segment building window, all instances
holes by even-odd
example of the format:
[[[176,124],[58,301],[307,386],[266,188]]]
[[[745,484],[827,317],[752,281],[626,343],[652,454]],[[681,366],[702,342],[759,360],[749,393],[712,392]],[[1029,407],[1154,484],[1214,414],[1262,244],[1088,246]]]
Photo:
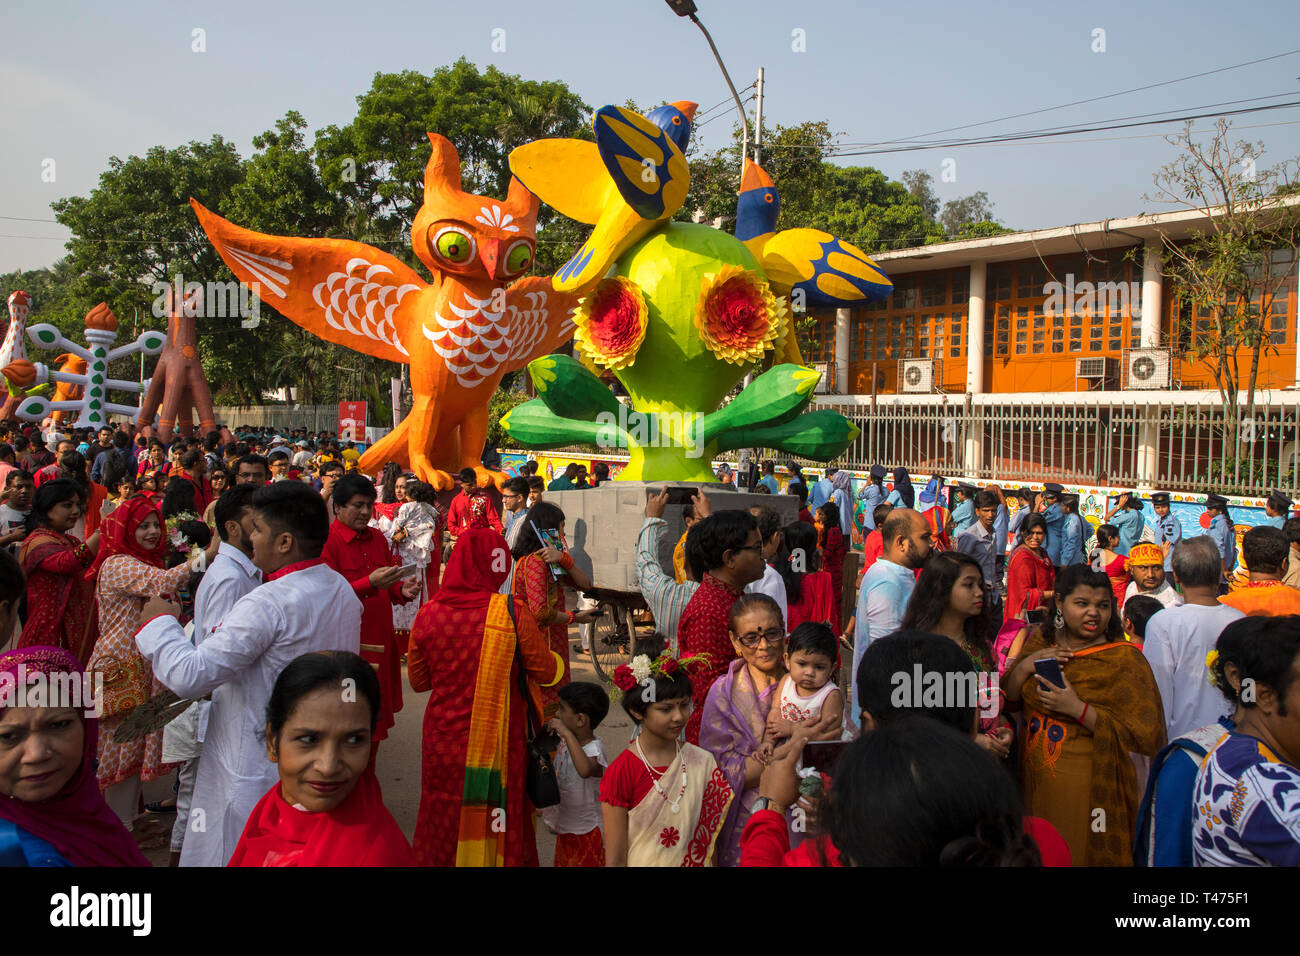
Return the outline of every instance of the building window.
[[[969,267],[952,270],[950,274],[950,302],[955,306],[966,306],[969,301]]]
[[[923,277],[920,284],[920,306],[925,307],[931,307],[945,304],[947,296],[947,272],[941,272],[933,274],[929,274]]]

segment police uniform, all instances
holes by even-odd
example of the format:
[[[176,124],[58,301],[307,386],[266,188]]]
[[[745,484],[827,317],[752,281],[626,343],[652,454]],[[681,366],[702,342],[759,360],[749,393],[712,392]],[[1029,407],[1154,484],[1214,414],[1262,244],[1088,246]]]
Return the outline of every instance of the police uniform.
[[[1209,534],[1218,548],[1222,557],[1226,573],[1230,575],[1235,568],[1237,558],[1236,553],[1235,530],[1233,524],[1225,513],[1220,513],[1212,519],[1209,529]],[[1206,507],[1217,507],[1225,512],[1227,507],[1227,499],[1220,495],[1212,494],[1207,497]]]
[[[1292,509],[1292,503],[1288,496],[1278,490],[1273,490],[1268,499],[1268,504],[1276,511],[1282,512],[1278,515],[1265,515],[1258,524],[1277,528],[1282,531],[1285,522],[1289,516]]]
[[[1180,520],[1171,511],[1162,517],[1157,516],[1155,524],[1157,543],[1162,545],[1169,544],[1169,550],[1164,557],[1164,567],[1166,579],[1172,586],[1173,582],[1172,566],[1171,562],[1173,546],[1177,545],[1182,540],[1183,532]],[[1170,495],[1166,493],[1157,493],[1152,495],[1151,499],[1153,506],[1159,506],[1168,507],[1170,503]]]

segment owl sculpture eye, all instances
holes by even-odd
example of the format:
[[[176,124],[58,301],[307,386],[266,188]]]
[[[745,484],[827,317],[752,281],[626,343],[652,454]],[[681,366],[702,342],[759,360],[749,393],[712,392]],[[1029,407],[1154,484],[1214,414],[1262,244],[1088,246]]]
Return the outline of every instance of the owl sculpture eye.
[[[505,272],[509,275],[516,275],[525,271],[531,266],[533,259],[533,252],[530,242],[522,239],[515,242],[510,248],[506,255],[505,262]]]
[[[469,261],[474,252],[475,245],[473,239],[462,230],[452,227],[445,227],[436,233],[433,242],[433,246],[437,254],[443,259],[454,264],[463,264]]]

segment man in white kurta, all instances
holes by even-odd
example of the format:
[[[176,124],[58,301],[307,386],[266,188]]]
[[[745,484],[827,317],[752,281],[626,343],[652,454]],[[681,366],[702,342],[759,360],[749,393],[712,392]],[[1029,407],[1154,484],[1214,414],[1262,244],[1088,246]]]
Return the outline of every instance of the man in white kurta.
[[[250,512],[250,500],[256,489],[250,485],[234,485],[219,498],[215,512],[221,541],[218,552],[201,580],[195,596],[193,643],[199,646],[212,633],[239,599],[261,584],[262,574],[252,561],[252,549],[241,523]],[[188,759],[178,772],[177,818],[173,827],[171,844],[173,853],[179,852],[189,828],[189,816],[201,761],[198,755]],[[205,738],[212,702],[202,699],[194,705],[193,719],[188,724],[189,715],[168,725],[168,733],[187,734],[186,743],[198,754]],[[213,696],[222,695],[222,689],[218,687]]]
[[[349,582],[317,558],[289,566],[269,575],[267,582],[241,598],[197,647],[190,644],[175,617],[155,616],[136,635],[137,645],[160,682],[183,698],[214,694],[188,828],[179,865],[183,866],[225,866],[256,803],[278,782],[277,768],[267,759],[265,737],[266,708],[275,681],[287,663],[306,653],[338,650],[360,653],[361,604]]]

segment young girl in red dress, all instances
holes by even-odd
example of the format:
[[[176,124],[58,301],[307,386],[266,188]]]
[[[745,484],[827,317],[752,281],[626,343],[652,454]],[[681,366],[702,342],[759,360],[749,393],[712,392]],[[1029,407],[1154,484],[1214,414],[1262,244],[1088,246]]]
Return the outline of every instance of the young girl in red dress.
[[[830,573],[834,600],[834,614],[830,622],[834,630],[839,634],[842,630],[841,610],[843,606],[843,563],[847,552],[848,544],[840,527],[841,519],[839,506],[832,502],[827,502],[818,508],[815,517],[815,526],[818,531],[818,544],[821,549],[822,567]]]
[[[623,692],[622,705],[641,731],[604,773],[600,788],[605,838],[606,866],[710,866],[716,841],[734,793],[711,753],[680,739],[692,708],[692,684],[682,665],[691,663],[662,654],[652,662],[645,654],[616,669],[613,682]]]

